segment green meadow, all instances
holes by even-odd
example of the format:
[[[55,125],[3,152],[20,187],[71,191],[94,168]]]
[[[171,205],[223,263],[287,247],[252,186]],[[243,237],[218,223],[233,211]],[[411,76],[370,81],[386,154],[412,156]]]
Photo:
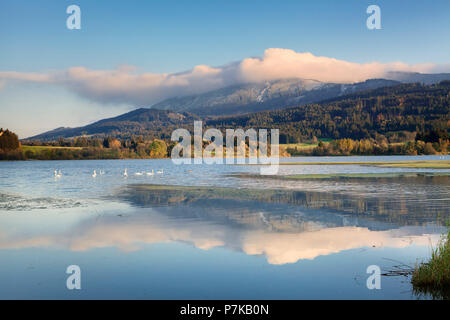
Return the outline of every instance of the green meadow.
[[[406,168],[421,168],[444,169],[450,169],[450,161],[446,160],[439,160],[435,161],[398,161],[394,162],[388,161],[375,161],[377,162],[369,161],[359,161],[361,162],[353,161],[327,162],[284,162],[279,165],[358,165],[376,167]],[[256,165],[254,164],[248,164],[251,165]]]

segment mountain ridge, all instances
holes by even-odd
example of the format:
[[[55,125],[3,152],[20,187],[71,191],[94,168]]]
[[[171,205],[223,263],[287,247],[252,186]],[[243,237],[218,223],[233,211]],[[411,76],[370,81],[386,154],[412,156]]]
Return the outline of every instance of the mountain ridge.
[[[171,130],[182,127],[191,128],[195,120],[203,120],[205,125],[221,128],[228,127],[247,127],[251,125],[260,127],[275,126],[284,127],[288,125],[298,127],[299,124],[292,122],[292,114],[301,114],[297,121],[304,121],[313,115],[310,122],[302,122],[304,129],[300,128],[295,129],[303,135],[314,135],[321,136],[320,130],[307,130],[307,126],[314,126],[313,119],[317,126],[321,126],[326,122],[331,122],[326,128],[322,128],[324,134],[333,135],[333,127],[341,126],[343,121],[346,126],[358,127],[358,123],[351,124],[351,121],[377,123],[384,119],[390,120],[385,124],[389,127],[376,130],[395,131],[395,129],[416,131],[417,126],[424,127],[424,121],[437,124],[441,123],[445,117],[445,113],[449,113],[448,107],[450,96],[450,81],[444,81],[439,84],[428,86],[420,84],[402,84],[358,92],[326,100],[320,103],[289,107],[279,110],[273,110],[229,116],[202,117],[188,112],[178,112],[145,108],[140,108],[115,117],[101,120],[83,127],[73,128],[58,128],[24,140],[37,140],[48,141],[60,138],[73,138],[79,136],[113,136],[125,138],[134,135],[151,135],[152,137],[166,139],[170,138]],[[376,129],[369,127],[361,131],[356,128],[342,132],[351,136],[352,132],[357,132],[356,137],[365,136]],[[361,109],[363,105],[371,106],[368,110]],[[367,113],[362,120],[363,115],[359,115],[363,111]],[[337,108],[343,109],[339,112],[333,111]],[[394,127],[389,121],[397,123]],[[405,123],[400,126],[399,121]]]
[[[429,85],[445,80],[450,80],[450,73],[428,74],[408,72],[389,72],[382,78],[377,78],[355,83],[338,83],[322,82],[312,79],[289,78],[255,83],[247,83],[230,86],[211,91],[201,94],[169,98],[152,105],[150,108],[177,111],[187,111],[202,116],[220,116],[241,114],[261,111],[282,109],[291,106],[305,105],[311,103],[315,103],[344,95],[350,93],[390,86],[402,83],[413,83],[417,82]]]
[[[326,83],[314,80],[298,79],[283,79],[256,83],[250,83],[235,85],[207,92],[203,94],[171,98],[155,104],[150,107],[158,110],[187,111],[202,116],[216,116],[231,115],[263,111],[282,109],[287,106],[302,105],[313,103],[343,95],[350,92],[354,92],[399,84],[400,82],[394,80],[378,79],[370,79],[363,82],[348,84]]]

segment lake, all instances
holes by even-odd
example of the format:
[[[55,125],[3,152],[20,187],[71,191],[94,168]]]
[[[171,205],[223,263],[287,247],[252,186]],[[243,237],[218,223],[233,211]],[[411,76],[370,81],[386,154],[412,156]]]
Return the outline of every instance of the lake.
[[[257,177],[260,167],[244,165],[174,165],[170,159],[160,160],[104,160],[0,162],[0,299],[316,299],[429,299],[427,295],[414,293],[408,276],[381,276],[381,289],[368,290],[366,283],[368,266],[378,265],[383,273],[413,267],[417,263],[429,258],[432,247],[446,230],[443,223],[450,218],[450,178],[448,169],[427,169],[374,167],[363,164],[281,165],[277,175],[358,174],[372,173],[371,177],[288,180],[274,177]],[[315,157],[281,158],[280,162],[346,162],[430,160],[450,160],[449,156],[382,156],[376,157]],[[66,267],[77,264],[81,271],[81,290],[68,290]],[[62,177],[55,179],[54,170],[61,170]],[[127,168],[128,178],[122,174]],[[95,169],[98,176],[91,177]],[[155,175],[146,175],[153,170]]]

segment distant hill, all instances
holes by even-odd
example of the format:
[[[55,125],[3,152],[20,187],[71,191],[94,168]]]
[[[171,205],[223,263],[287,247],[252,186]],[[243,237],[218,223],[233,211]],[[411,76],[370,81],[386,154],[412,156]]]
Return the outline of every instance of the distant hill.
[[[276,110],[229,116],[198,116],[188,112],[176,112],[165,110],[147,109],[143,108],[112,118],[99,121],[84,127],[74,128],[60,128],[26,139],[46,141],[81,136],[111,136],[123,138],[138,135],[166,139],[170,138],[172,131],[177,128],[192,128],[194,120],[202,119],[205,126],[221,129],[230,128],[280,128],[282,142],[295,142],[315,136],[325,138],[352,138],[357,139],[369,137],[375,137],[377,133],[384,134],[400,131],[407,131],[414,132],[437,128],[448,130],[450,126],[450,81],[444,81],[438,84],[430,85],[416,84],[402,84],[357,92],[350,93],[323,101],[319,103],[313,103]]]
[[[411,72],[389,72],[384,78],[397,81],[404,83],[420,83],[428,85],[438,83],[446,80],[450,80],[450,73],[428,74],[417,73]]]
[[[168,126],[179,126],[187,123],[191,123],[200,117],[186,112],[178,113],[170,111],[144,108],[140,108],[116,117],[101,120],[86,126],[74,128],[65,128],[61,127],[26,139],[27,140],[36,140],[47,141],[56,140],[60,138],[69,138],[81,136],[104,136],[127,137],[133,135],[143,135],[152,132],[157,132]]]

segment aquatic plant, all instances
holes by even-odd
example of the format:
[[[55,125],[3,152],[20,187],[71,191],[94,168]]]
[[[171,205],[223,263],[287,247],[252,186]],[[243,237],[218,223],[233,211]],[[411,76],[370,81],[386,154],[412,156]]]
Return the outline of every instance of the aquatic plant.
[[[444,234],[436,247],[432,249],[431,259],[427,262],[416,265],[411,281],[413,285],[413,288],[416,294],[422,294],[429,295],[433,298],[442,299],[450,299],[450,228],[445,236]]]

